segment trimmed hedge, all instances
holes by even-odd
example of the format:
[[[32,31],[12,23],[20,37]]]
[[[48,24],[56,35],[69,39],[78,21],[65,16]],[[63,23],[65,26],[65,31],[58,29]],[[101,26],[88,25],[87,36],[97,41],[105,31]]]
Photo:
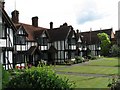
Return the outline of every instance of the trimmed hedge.
[[[44,89],[52,89],[52,90],[56,89],[60,89],[65,90],[63,89],[68,89],[68,90],[72,88],[74,84],[69,82],[69,80],[65,78],[63,79],[57,76],[53,70],[50,67],[46,66],[42,66],[44,67],[33,67],[29,69],[27,69],[23,72],[20,74],[15,75],[9,82],[6,86],[6,88],[26,88],[39,90]]]

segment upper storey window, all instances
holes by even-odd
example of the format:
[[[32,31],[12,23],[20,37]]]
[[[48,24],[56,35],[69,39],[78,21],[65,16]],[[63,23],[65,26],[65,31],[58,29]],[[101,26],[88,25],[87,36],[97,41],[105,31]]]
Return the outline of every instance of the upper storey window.
[[[23,36],[18,36],[18,34],[15,38],[15,44],[21,44],[19,45],[24,44],[25,44],[25,37]]]
[[[21,28],[17,30],[17,35],[24,36],[28,35],[27,34],[25,30],[23,29],[25,28]]]
[[[48,39],[45,33],[44,32],[41,36],[41,38],[40,36],[38,40],[40,45],[46,46],[48,43]]]
[[[74,33],[72,37],[68,39],[68,44],[75,45],[76,43],[76,39],[74,35]]]
[[[5,33],[6,29],[4,24],[1,22],[0,23],[0,38],[5,38]]]

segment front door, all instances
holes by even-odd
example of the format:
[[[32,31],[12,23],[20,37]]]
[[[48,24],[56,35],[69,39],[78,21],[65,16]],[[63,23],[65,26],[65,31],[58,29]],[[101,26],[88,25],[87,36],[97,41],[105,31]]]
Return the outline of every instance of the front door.
[[[54,64],[55,54],[56,53],[50,52],[48,52],[48,64]]]

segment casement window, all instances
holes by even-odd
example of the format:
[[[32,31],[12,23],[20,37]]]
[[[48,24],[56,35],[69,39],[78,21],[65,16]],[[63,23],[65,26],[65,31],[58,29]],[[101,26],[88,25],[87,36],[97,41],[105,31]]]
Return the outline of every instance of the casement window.
[[[61,41],[61,50],[64,50],[65,46],[64,45],[64,41]]]
[[[43,45],[47,45],[47,38],[45,38],[47,37],[43,38]]]
[[[5,27],[4,24],[3,26],[1,22],[0,25],[0,38],[5,38]]]
[[[76,39],[74,38],[71,39],[71,43],[72,45],[76,44]]]
[[[17,30],[17,35],[24,36],[28,35],[27,34],[23,28]]]
[[[24,62],[25,56],[24,54],[18,54],[14,57],[16,57],[16,63],[20,63]]]
[[[57,53],[55,53],[55,58],[57,61]]]
[[[68,49],[68,40],[66,40],[65,43],[65,49]]]
[[[64,51],[61,51],[61,59],[64,59]]]
[[[68,44],[73,45],[77,44],[76,43],[76,39],[74,38],[69,38],[68,40]]]
[[[61,57],[61,53],[62,52],[58,51],[58,59],[62,58]]]
[[[40,37],[38,43],[41,45],[46,46],[48,43],[48,41],[46,37]]]
[[[54,46],[57,50],[58,46],[57,48],[57,42],[54,42]]]
[[[25,37],[23,36],[15,36],[15,44],[21,44],[19,45],[24,44],[25,44]]]
[[[75,58],[75,53],[73,52],[71,52],[71,58]]]
[[[23,35],[24,34],[23,30],[20,29],[18,32],[19,35]]]
[[[61,50],[60,43],[60,41],[58,41],[58,50]]]

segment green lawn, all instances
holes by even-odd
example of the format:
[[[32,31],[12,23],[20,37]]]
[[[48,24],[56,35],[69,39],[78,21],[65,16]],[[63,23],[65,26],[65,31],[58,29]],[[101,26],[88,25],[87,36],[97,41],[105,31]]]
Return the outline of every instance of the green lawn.
[[[120,59],[116,58],[104,58],[100,59],[97,60],[91,61],[90,60],[88,65],[92,65],[101,66],[114,66],[115,67],[120,66],[120,62],[119,64],[118,61]]]
[[[100,58],[102,59],[95,60],[91,60],[88,62],[86,62],[81,64],[69,66],[61,66],[57,65],[54,67],[55,71],[60,72],[64,72],[62,73],[58,75],[61,77],[65,77],[64,76],[68,78],[71,81],[76,83],[76,88],[107,88],[108,83],[111,82],[108,80],[113,80],[109,78],[111,77],[95,77],[91,75],[89,77],[89,74],[104,74],[109,76],[110,75],[114,74],[118,74],[119,72],[118,66],[120,66],[118,62],[118,58]],[[73,73],[71,72],[75,73],[74,72],[79,74],[83,73],[88,74],[88,76],[84,76],[72,74],[71,75],[65,74],[64,73],[65,72],[69,72]]]
[[[83,65],[79,64],[80,65],[66,66],[60,66],[56,65],[55,67],[56,71],[67,72],[72,72],[83,73],[98,74],[111,74],[109,75],[113,74],[117,74],[120,73],[118,70],[119,70],[117,66],[119,66],[118,59],[119,58],[104,58],[96,60],[91,60]]]
[[[2,65],[0,63],[0,90],[2,89]]]
[[[99,77],[95,77],[89,76],[91,77],[81,76],[69,75],[59,74],[59,76],[63,78],[64,77],[69,78],[70,82],[75,82],[75,88],[108,88],[107,85],[108,85],[110,81],[109,82],[110,79],[109,78]]]
[[[97,74],[118,74],[118,68],[116,67],[106,67],[98,66],[100,67],[96,66],[88,66],[84,65],[86,66],[74,66],[66,68],[63,68],[55,71],[67,72],[71,72],[84,73]]]

